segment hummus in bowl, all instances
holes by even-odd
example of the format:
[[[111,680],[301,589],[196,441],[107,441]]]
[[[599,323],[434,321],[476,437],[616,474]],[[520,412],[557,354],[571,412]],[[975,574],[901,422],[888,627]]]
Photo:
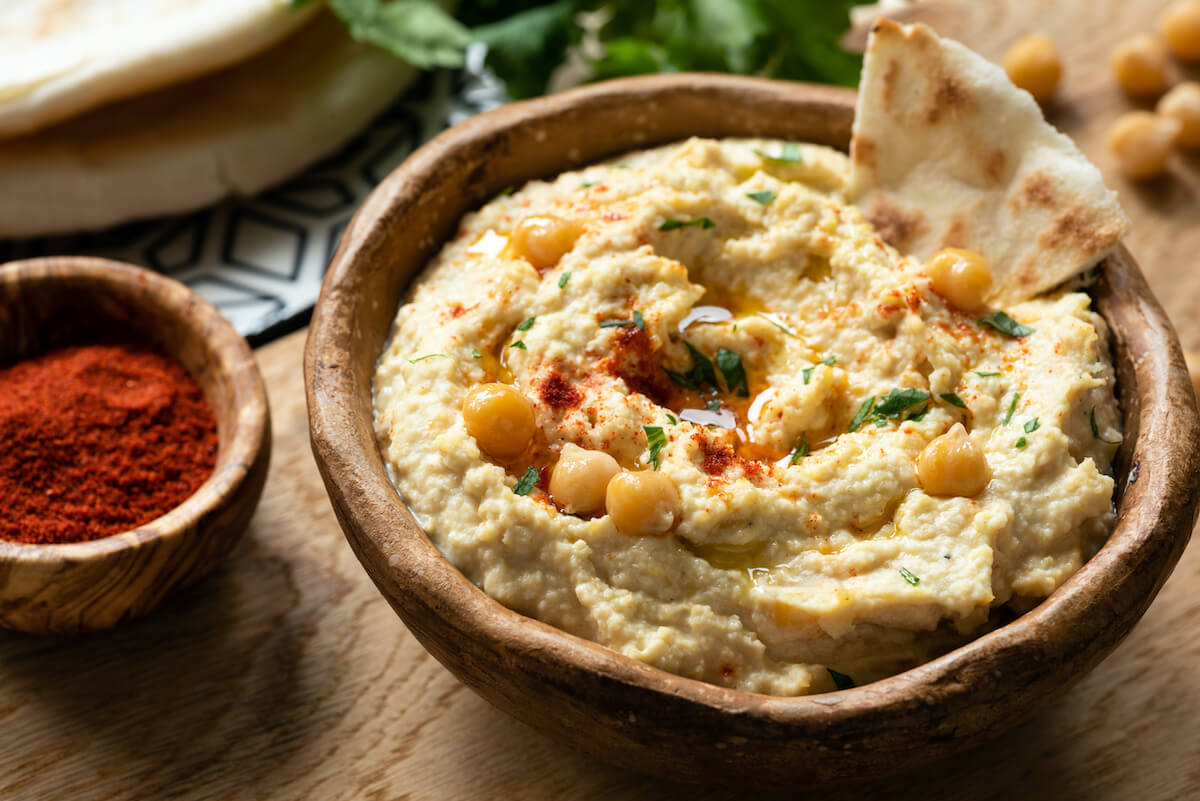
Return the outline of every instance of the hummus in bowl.
[[[401,309],[375,378],[376,427],[391,477],[423,528],[450,560],[489,595],[515,610],[672,673],[767,695],[799,695],[865,683],[917,665],[986,629],[1000,607],[1022,611],[1053,592],[1101,546],[1113,522],[1111,462],[1121,437],[1107,329],[1082,292],[1062,290],[1001,309],[960,295],[933,266],[896,252],[845,196],[850,159],[829,147],[774,140],[692,138],[527,184],[472,213],[417,281]],[[667,500],[626,488],[635,512],[596,501],[579,501],[562,475],[585,454],[604,454],[610,469],[581,479],[599,487],[656,472],[667,480]],[[474,433],[469,409],[473,389],[504,386],[533,411],[525,447],[496,446],[509,414],[500,404]]]

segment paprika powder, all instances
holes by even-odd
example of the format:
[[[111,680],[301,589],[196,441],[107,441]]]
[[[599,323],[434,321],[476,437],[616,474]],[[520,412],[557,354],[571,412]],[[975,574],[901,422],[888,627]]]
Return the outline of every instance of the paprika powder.
[[[113,343],[65,347],[0,369],[0,538],[21,543],[58,543],[88,541],[127,531],[155,519],[185,500],[213,473],[218,446],[215,419],[198,384],[181,364],[140,343]]]

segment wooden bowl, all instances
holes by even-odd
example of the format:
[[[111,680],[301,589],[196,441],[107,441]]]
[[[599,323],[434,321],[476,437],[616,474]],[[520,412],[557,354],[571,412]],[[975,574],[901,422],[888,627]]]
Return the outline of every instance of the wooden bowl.
[[[1193,527],[1200,480],[1200,420],[1176,336],[1130,255],[1122,249],[1104,262],[1093,296],[1113,330],[1126,437],[1117,461],[1118,523],[1107,545],[1043,604],[1013,622],[923,666],[859,688],[800,698],[771,697],[730,690],[666,673],[505,609],[464,578],[430,543],[387,478],[372,426],[372,375],[407,284],[454,231],[459,217],[505,188],[627,151],[694,135],[778,137],[848,147],[855,97],[852,91],[743,78],[687,74],[621,80],[502,108],[453,127],[413,154],[369,197],[344,234],[323,287],[308,338],[305,362],[312,445],[329,494],[348,540],[379,589],[424,646],[460,679],[498,707],[566,744],[629,768],[681,780],[737,782],[758,786],[810,786],[875,778],[928,762],[982,742],[1024,719],[1091,669],[1132,629],[1177,561]]]
[[[182,363],[200,384],[217,420],[219,450],[214,473],[192,496],[166,514],[131,531],[90,542],[42,545],[0,541],[0,626],[37,633],[86,631],[106,628],[153,610],[174,590],[192,583],[212,569],[230,550],[246,526],[261,495],[269,463],[270,445],[269,415],[264,385],[248,344],[213,306],[178,282],[136,267],[96,258],[59,257],[0,264],[0,366],[92,334],[117,333],[141,339]]]

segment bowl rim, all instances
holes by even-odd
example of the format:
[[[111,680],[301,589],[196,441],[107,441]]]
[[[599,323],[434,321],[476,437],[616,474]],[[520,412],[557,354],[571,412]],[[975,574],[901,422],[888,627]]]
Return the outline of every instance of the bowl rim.
[[[371,242],[385,226],[397,225],[398,198],[417,194],[438,178],[437,162],[453,158],[499,130],[575,107],[625,102],[626,95],[700,91],[741,92],[853,113],[855,92],[828,87],[722,75],[682,73],[610,81],[496,109],[451,127],[408,157],[365,201],[344,233],[325,278],[310,328],[304,356],[312,448],[345,535],[377,585],[402,587],[410,602],[434,610],[450,624],[496,648],[511,649],[569,670],[596,673],[601,680],[716,709],[727,716],[786,726],[793,736],[819,736],[827,725],[870,714],[878,721],[915,713],[930,721],[944,717],[945,709],[969,707],[974,683],[1032,658],[1025,672],[1049,671],[1055,662],[1085,648],[1097,631],[1087,618],[1103,605],[1109,622],[1127,613],[1140,618],[1181,554],[1195,519],[1200,477],[1200,421],[1174,330],[1123,245],[1103,262],[1098,302],[1107,313],[1121,305],[1145,319],[1144,336],[1133,368],[1141,394],[1132,427],[1133,399],[1124,400],[1125,430],[1138,432],[1128,457],[1131,470],[1114,528],[1103,548],[1035,609],[933,660],[870,684],[816,695],[772,696],[727,688],[663,671],[508,609],[485,594],[446,559],[426,535],[409,536],[406,525],[419,528],[386,474],[373,431],[369,443],[354,435],[360,419],[349,400],[359,391],[350,369],[322,358],[322,354],[350,347],[360,333],[352,322],[360,276],[354,266],[375,256]],[[1155,583],[1148,593],[1133,580],[1141,570],[1154,569]],[[1102,576],[1110,583],[1107,595],[1089,591],[1089,583]],[[1144,445],[1149,440],[1162,450],[1149,460]],[[1111,650],[1110,645],[1091,660],[1079,676]],[[389,595],[389,600],[412,629],[404,609]],[[391,524],[391,531],[381,531],[380,520]],[[355,447],[344,447],[347,433]]]
[[[230,381],[230,398],[234,408],[227,432],[218,423],[218,455],[212,473],[188,498],[162,515],[135,528],[90,541],[58,543],[24,543],[0,539],[0,561],[18,568],[101,562],[116,555],[205,533],[201,520],[232,502],[269,439],[269,411],[265,385],[248,343],[214,305],[177,280],[134,265],[103,258],[82,256],[49,256],[0,263],[0,281],[15,281],[23,286],[65,284],[81,279],[123,292],[123,297],[136,299],[147,307],[157,308],[180,325],[186,325],[205,349],[206,358],[227,375],[249,375],[249,381]],[[205,385],[192,375],[203,391]],[[176,361],[174,354],[164,354]]]

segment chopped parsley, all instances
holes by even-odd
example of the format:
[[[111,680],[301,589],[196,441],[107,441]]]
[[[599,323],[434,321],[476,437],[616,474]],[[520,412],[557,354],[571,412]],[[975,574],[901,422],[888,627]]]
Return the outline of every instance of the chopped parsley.
[[[645,326],[644,315],[638,310],[634,310],[631,320],[609,320],[603,321],[599,324],[601,328],[622,327],[634,326],[639,330],[643,330]]]
[[[527,347],[523,340],[518,340],[510,345],[510,348],[517,348],[523,350],[527,350]]]
[[[659,457],[662,449],[668,442],[667,438],[662,427],[658,426],[643,426],[645,432],[647,437],[649,448],[649,461],[653,465],[654,470],[658,470],[660,465]]]
[[[474,359],[482,359],[482,355],[474,346],[471,350],[473,360]]]
[[[517,326],[517,330],[524,332],[532,328],[536,320],[536,316],[532,316],[525,320]]]
[[[633,310],[633,321],[637,330],[643,330],[645,326],[644,318],[640,310]]]
[[[765,161],[773,163],[786,164],[796,164],[803,163],[803,158],[799,147],[796,143],[788,142],[783,145],[779,156],[772,156],[756,149],[754,152]]]
[[[498,197],[511,196],[516,190],[515,185],[509,185],[504,188],[498,193]]]
[[[707,230],[715,227],[715,223],[707,217],[702,217],[688,221],[684,221],[675,219],[667,219],[662,222],[657,230],[661,231],[669,231],[687,227],[697,227]]]
[[[446,354],[438,353],[433,353],[425,355],[415,358],[407,360],[413,364],[432,358],[437,357],[446,357]]]
[[[1001,372],[991,372],[977,371],[973,371],[977,376],[986,378],[987,377],[998,377],[1002,375]]]
[[[537,483],[539,479],[539,473],[535,466],[530,465],[523,475],[513,487],[513,493],[519,496],[527,496]]]
[[[899,567],[898,570],[902,577],[911,585],[915,587],[920,584],[920,578],[904,567]]]
[[[955,393],[943,393],[939,396],[942,400],[951,405],[959,408],[966,409],[967,406],[963,400]]]
[[[893,388],[890,393],[881,400],[874,408],[874,415],[881,417],[895,417],[910,408],[930,400],[930,394],[916,389],[897,389]]]
[[[1005,312],[1001,310],[996,312],[992,315],[977,320],[977,325],[990,327],[1010,337],[1019,338],[1034,333],[1034,328],[1020,324]]]
[[[802,436],[800,444],[792,453],[790,456],[790,465],[795,465],[798,461],[806,456],[808,452],[808,446],[805,432]]]
[[[597,182],[591,181],[587,181],[589,182],[584,182],[581,184],[581,188],[589,188],[595,185],[596,185]]]
[[[751,192],[747,194],[747,197],[764,206],[772,203],[777,197],[776,193],[770,190],[760,190],[762,191]]]
[[[746,371],[738,353],[724,348],[718,351],[716,355],[716,363],[725,379],[727,391],[742,397],[749,397]]]
[[[719,388],[714,367],[712,361],[687,341],[683,340],[693,359],[693,367],[686,373],[680,373],[663,367],[664,372],[677,384],[685,388],[695,391],[701,391],[704,384],[708,384],[714,388]]]
[[[906,419],[906,421],[921,422],[928,413],[930,406],[926,405],[919,412],[910,414]]]
[[[836,356],[830,356],[817,362],[813,365],[802,370],[803,383],[807,386],[810,382],[811,376],[813,371],[817,366],[822,365],[830,366],[836,363]]]
[[[671,424],[674,425],[678,423],[677,418],[673,415],[667,412],[666,416]]]
[[[722,409],[722,402],[716,398],[708,400],[705,404],[705,408],[707,411],[718,412]]]
[[[1026,433],[1032,433],[1037,430],[1040,426],[1039,418],[1035,417],[1024,424],[1023,429]]]
[[[1012,418],[1017,406],[1021,394],[1014,392],[1013,397],[1003,421],[1003,425],[1008,425]]]
[[[787,336],[795,338],[795,334],[780,323],[767,314],[765,313],[760,313],[759,316],[766,320]],[[737,331],[737,324],[734,322],[733,331]]]
[[[1107,444],[1114,445],[1120,444],[1121,440],[1109,440],[1101,436],[1095,417],[1095,407],[1092,407],[1089,414],[1091,428],[1094,438],[1095,438]]]
[[[857,686],[852,677],[827,667],[826,670],[833,681],[837,690],[843,690],[855,688]]]
[[[873,411],[875,404],[875,397],[871,396],[861,405],[848,427],[848,431],[852,432],[856,431]]]
[[[557,284],[560,289],[564,289],[571,277],[571,272],[566,270],[559,278]]]
[[[1027,438],[1024,436],[1022,436],[1016,440],[1013,447],[1018,448],[1022,448],[1026,447],[1027,443]]]

